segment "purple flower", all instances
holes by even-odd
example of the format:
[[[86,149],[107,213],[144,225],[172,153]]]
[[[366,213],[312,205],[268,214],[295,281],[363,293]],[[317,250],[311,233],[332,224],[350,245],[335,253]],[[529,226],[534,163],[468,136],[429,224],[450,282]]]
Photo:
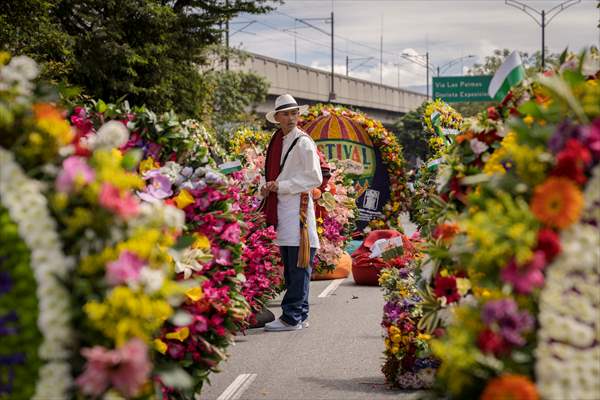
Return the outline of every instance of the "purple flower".
[[[522,334],[530,330],[533,326],[534,321],[532,316],[526,311],[519,312],[516,302],[513,299],[507,298],[505,299],[491,301],[485,304],[481,316],[484,323],[489,326],[495,326],[499,329],[501,337],[508,343],[515,346],[521,346],[525,344],[525,340]]]
[[[172,185],[169,179],[165,176],[160,173],[159,170],[151,170],[144,175],[144,178],[150,180],[150,183],[146,186],[146,190],[143,192],[138,192],[138,196],[143,200],[150,202],[155,202],[158,200],[164,199],[171,196],[173,193],[172,189]]]
[[[11,277],[9,273],[5,271],[0,271],[0,295],[4,294],[9,292],[12,287],[12,281]]]
[[[91,182],[95,179],[95,175],[94,171],[87,163],[86,158],[75,156],[69,156],[63,163],[63,167],[58,176],[55,183],[57,190],[61,192],[70,192],[76,183],[87,184]]]
[[[568,119],[558,124],[554,133],[550,139],[548,144],[551,151],[555,154],[559,153],[563,148],[568,140],[579,136],[579,126],[575,125]]]
[[[587,126],[581,128],[581,137],[583,142],[593,155],[594,164],[600,161],[600,118],[596,118],[591,125]]]

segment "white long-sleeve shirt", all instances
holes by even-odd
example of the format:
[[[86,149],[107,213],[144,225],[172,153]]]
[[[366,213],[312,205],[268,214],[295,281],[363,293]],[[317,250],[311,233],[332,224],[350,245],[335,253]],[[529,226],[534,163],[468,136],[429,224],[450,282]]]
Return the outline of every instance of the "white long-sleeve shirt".
[[[320,248],[316,225],[314,207],[312,197],[312,189],[321,185],[322,181],[322,176],[317,148],[313,140],[305,133],[296,127],[283,138],[283,145],[281,157],[281,163],[287,151],[296,138],[301,135],[306,136],[300,138],[289,154],[285,166],[277,178],[278,186],[278,208],[277,245],[282,246],[299,246],[300,238],[299,218],[300,204],[300,193],[309,191],[309,199],[307,211],[307,219],[310,247],[315,248]]]

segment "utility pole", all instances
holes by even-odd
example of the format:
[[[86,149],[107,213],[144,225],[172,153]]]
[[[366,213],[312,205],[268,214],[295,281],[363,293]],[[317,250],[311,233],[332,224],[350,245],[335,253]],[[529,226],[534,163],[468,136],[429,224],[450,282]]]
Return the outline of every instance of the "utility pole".
[[[331,20],[330,18],[331,26],[331,90],[329,96],[329,101],[333,101],[336,97],[334,87],[334,78],[335,80],[334,71],[334,13],[332,10],[331,15]]]
[[[229,17],[227,17],[226,20],[226,26],[225,30],[226,38],[226,70],[229,71]],[[229,0],[226,0],[226,7],[228,10],[229,6]]]
[[[380,84],[383,84],[383,35],[381,35],[380,38]]]
[[[334,24],[334,14],[332,10],[329,18],[310,18],[300,19],[296,18],[295,20],[304,24],[325,34],[331,36],[331,81],[330,86],[329,101],[333,101],[336,97],[334,87]],[[330,22],[331,26],[330,33],[306,21],[319,21]]]
[[[429,100],[429,61],[429,53],[427,50],[426,55],[426,77],[427,81],[426,86],[426,91],[427,95],[426,96],[427,100]]]
[[[545,10],[539,11],[522,2],[515,0],[505,0],[505,4],[516,8],[524,12],[532,18],[541,28],[542,39],[541,60],[542,72],[545,68],[545,28],[559,13],[572,6],[579,3],[582,0],[570,0],[564,1],[546,12]],[[541,20],[539,20],[531,13],[534,13],[540,16]]]
[[[348,78],[349,74],[349,58],[350,57],[346,56],[346,75]]]

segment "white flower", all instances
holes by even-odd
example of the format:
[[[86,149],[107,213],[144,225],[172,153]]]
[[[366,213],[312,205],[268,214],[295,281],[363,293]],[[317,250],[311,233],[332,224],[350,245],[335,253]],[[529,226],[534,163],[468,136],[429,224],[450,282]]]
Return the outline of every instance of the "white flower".
[[[31,268],[37,284],[36,293],[39,302],[38,325],[43,338],[39,351],[39,356],[44,363],[39,371],[34,399],[49,398],[66,398],[72,384],[69,362],[72,334],[70,327],[70,313],[69,294],[58,279],[67,275],[74,261],[63,254],[55,224],[49,213],[46,200],[41,191],[42,186],[26,176],[19,165],[15,162],[12,153],[0,148],[0,202],[7,210],[12,219],[17,225],[21,236],[31,252]],[[25,58],[16,61],[23,75],[29,77],[36,73]]]
[[[92,150],[117,148],[120,147],[126,143],[129,137],[129,132],[125,126],[120,122],[112,120],[102,125],[95,135],[89,137],[87,144]]]
[[[477,155],[478,155],[486,151],[489,147],[487,144],[475,138],[471,140],[470,141],[470,146],[473,152]]]
[[[152,294],[160,290],[164,282],[165,276],[164,272],[160,270],[147,267],[141,268],[139,279],[139,284],[143,285],[146,293]]]
[[[175,261],[175,273],[184,273],[184,279],[188,279],[194,271],[198,272],[202,271],[203,267],[201,263],[205,263],[212,260],[212,255],[204,253],[201,249],[193,249],[187,248],[182,251],[171,251],[171,254]]]

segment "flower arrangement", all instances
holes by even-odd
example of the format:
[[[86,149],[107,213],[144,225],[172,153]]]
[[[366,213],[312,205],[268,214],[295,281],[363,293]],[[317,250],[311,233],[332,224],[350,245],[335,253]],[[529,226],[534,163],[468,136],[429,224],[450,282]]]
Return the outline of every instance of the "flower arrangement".
[[[316,253],[314,265],[314,271],[318,274],[334,270],[348,243],[351,239],[351,233],[354,229],[354,222],[356,215],[355,191],[347,180],[346,168],[351,164],[347,162],[340,162],[332,172],[327,185],[313,191],[313,197],[315,201],[315,213],[319,238],[321,247]]]
[[[429,278],[431,297],[422,303],[424,313],[420,323],[430,329],[445,329],[445,334],[429,342],[434,355],[442,361],[437,379],[453,398],[473,397],[492,398],[519,394],[524,398],[558,398],[577,393],[577,398],[592,398],[599,388],[592,376],[599,360],[596,341],[589,336],[598,326],[597,303],[586,288],[598,280],[597,173],[600,112],[600,88],[595,77],[582,74],[583,68],[577,67],[539,76],[527,89],[528,97],[521,100],[501,129],[505,134],[492,142],[497,149],[478,166],[479,175],[463,178],[461,184],[476,185],[462,201],[462,213],[444,224],[456,223],[456,229],[439,228],[435,244],[426,250],[429,258],[421,272],[422,277]],[[480,134],[468,127],[463,140],[472,140]],[[583,361],[590,368],[581,367]]]
[[[205,130],[197,121],[189,120],[180,123],[173,114],[167,113],[157,117],[150,111],[143,108],[130,110],[126,105],[105,104],[100,101],[85,107],[77,106],[72,109],[71,120],[75,125],[87,129],[78,135],[81,139],[78,146],[83,147],[95,142],[102,132],[98,128],[99,122],[108,120],[127,128],[127,135],[119,147],[121,152],[134,151],[139,155],[134,167],[143,183],[136,195],[147,205],[163,202],[179,209],[186,216],[181,242],[189,246],[171,252],[178,281],[187,288],[184,301],[178,306],[179,316],[178,323],[169,322],[162,325],[160,337],[154,341],[155,348],[161,355],[162,362],[177,362],[193,378],[189,388],[183,391],[162,380],[162,392],[165,397],[181,396],[187,399],[200,391],[209,374],[217,370],[218,363],[226,358],[226,349],[233,341],[233,336],[246,325],[251,312],[247,300],[256,301],[251,295],[247,299],[242,292],[247,278],[244,274],[242,238],[246,234],[241,223],[240,194],[229,179],[214,168],[213,154],[206,152],[212,140]],[[257,236],[252,242],[260,251],[260,244],[270,236]]]
[[[383,255],[390,267],[382,269],[379,279],[379,285],[383,288],[385,301],[382,324],[384,332],[385,349],[384,353],[385,361],[382,369],[387,383],[394,387],[406,389],[418,389],[431,387],[435,377],[435,370],[439,363],[431,354],[427,341],[431,335],[416,326],[422,315],[421,299],[416,286],[417,270],[420,260],[419,244],[417,236],[411,240],[402,234],[401,252],[385,251]]]
[[[405,210],[407,203],[406,185],[404,171],[404,161],[401,147],[394,134],[386,130],[380,121],[374,120],[362,113],[339,106],[318,104],[311,107],[307,115],[302,117],[300,128],[320,116],[333,114],[350,118],[367,132],[375,148],[381,152],[382,159],[389,173],[390,185],[390,201],[382,207],[384,216],[380,219],[375,219],[370,221],[368,229],[381,229],[388,228],[401,230],[400,213]]]
[[[78,148],[78,135],[70,128],[61,109],[34,96],[37,66],[29,58],[3,56],[0,71],[0,106],[4,109],[0,153],[1,204],[8,213],[3,214],[1,229],[7,231],[7,242],[2,242],[2,255],[6,252],[5,243],[21,238],[30,252],[29,262],[25,253],[17,253],[19,262],[3,278],[2,295],[37,299],[38,309],[24,319],[25,324],[12,325],[20,315],[9,313],[9,335],[17,334],[16,325],[29,329],[15,340],[2,341],[3,354],[15,355],[6,360],[17,372],[12,383],[17,392],[35,398],[67,398],[74,390],[80,395],[100,396],[106,394],[130,397],[153,395],[152,381],[163,377],[150,346],[161,327],[174,313],[173,305],[183,296],[183,289],[173,280],[174,266],[168,252],[183,227],[183,213],[160,202],[152,206],[140,204],[133,193],[144,183],[131,169],[132,155],[119,153],[113,147],[122,143],[127,134],[123,125],[103,125],[86,149]],[[28,266],[36,284],[25,286]],[[35,307],[36,301],[23,301],[24,307]],[[31,319],[37,315],[37,334]],[[32,373],[23,378],[24,370]]]

